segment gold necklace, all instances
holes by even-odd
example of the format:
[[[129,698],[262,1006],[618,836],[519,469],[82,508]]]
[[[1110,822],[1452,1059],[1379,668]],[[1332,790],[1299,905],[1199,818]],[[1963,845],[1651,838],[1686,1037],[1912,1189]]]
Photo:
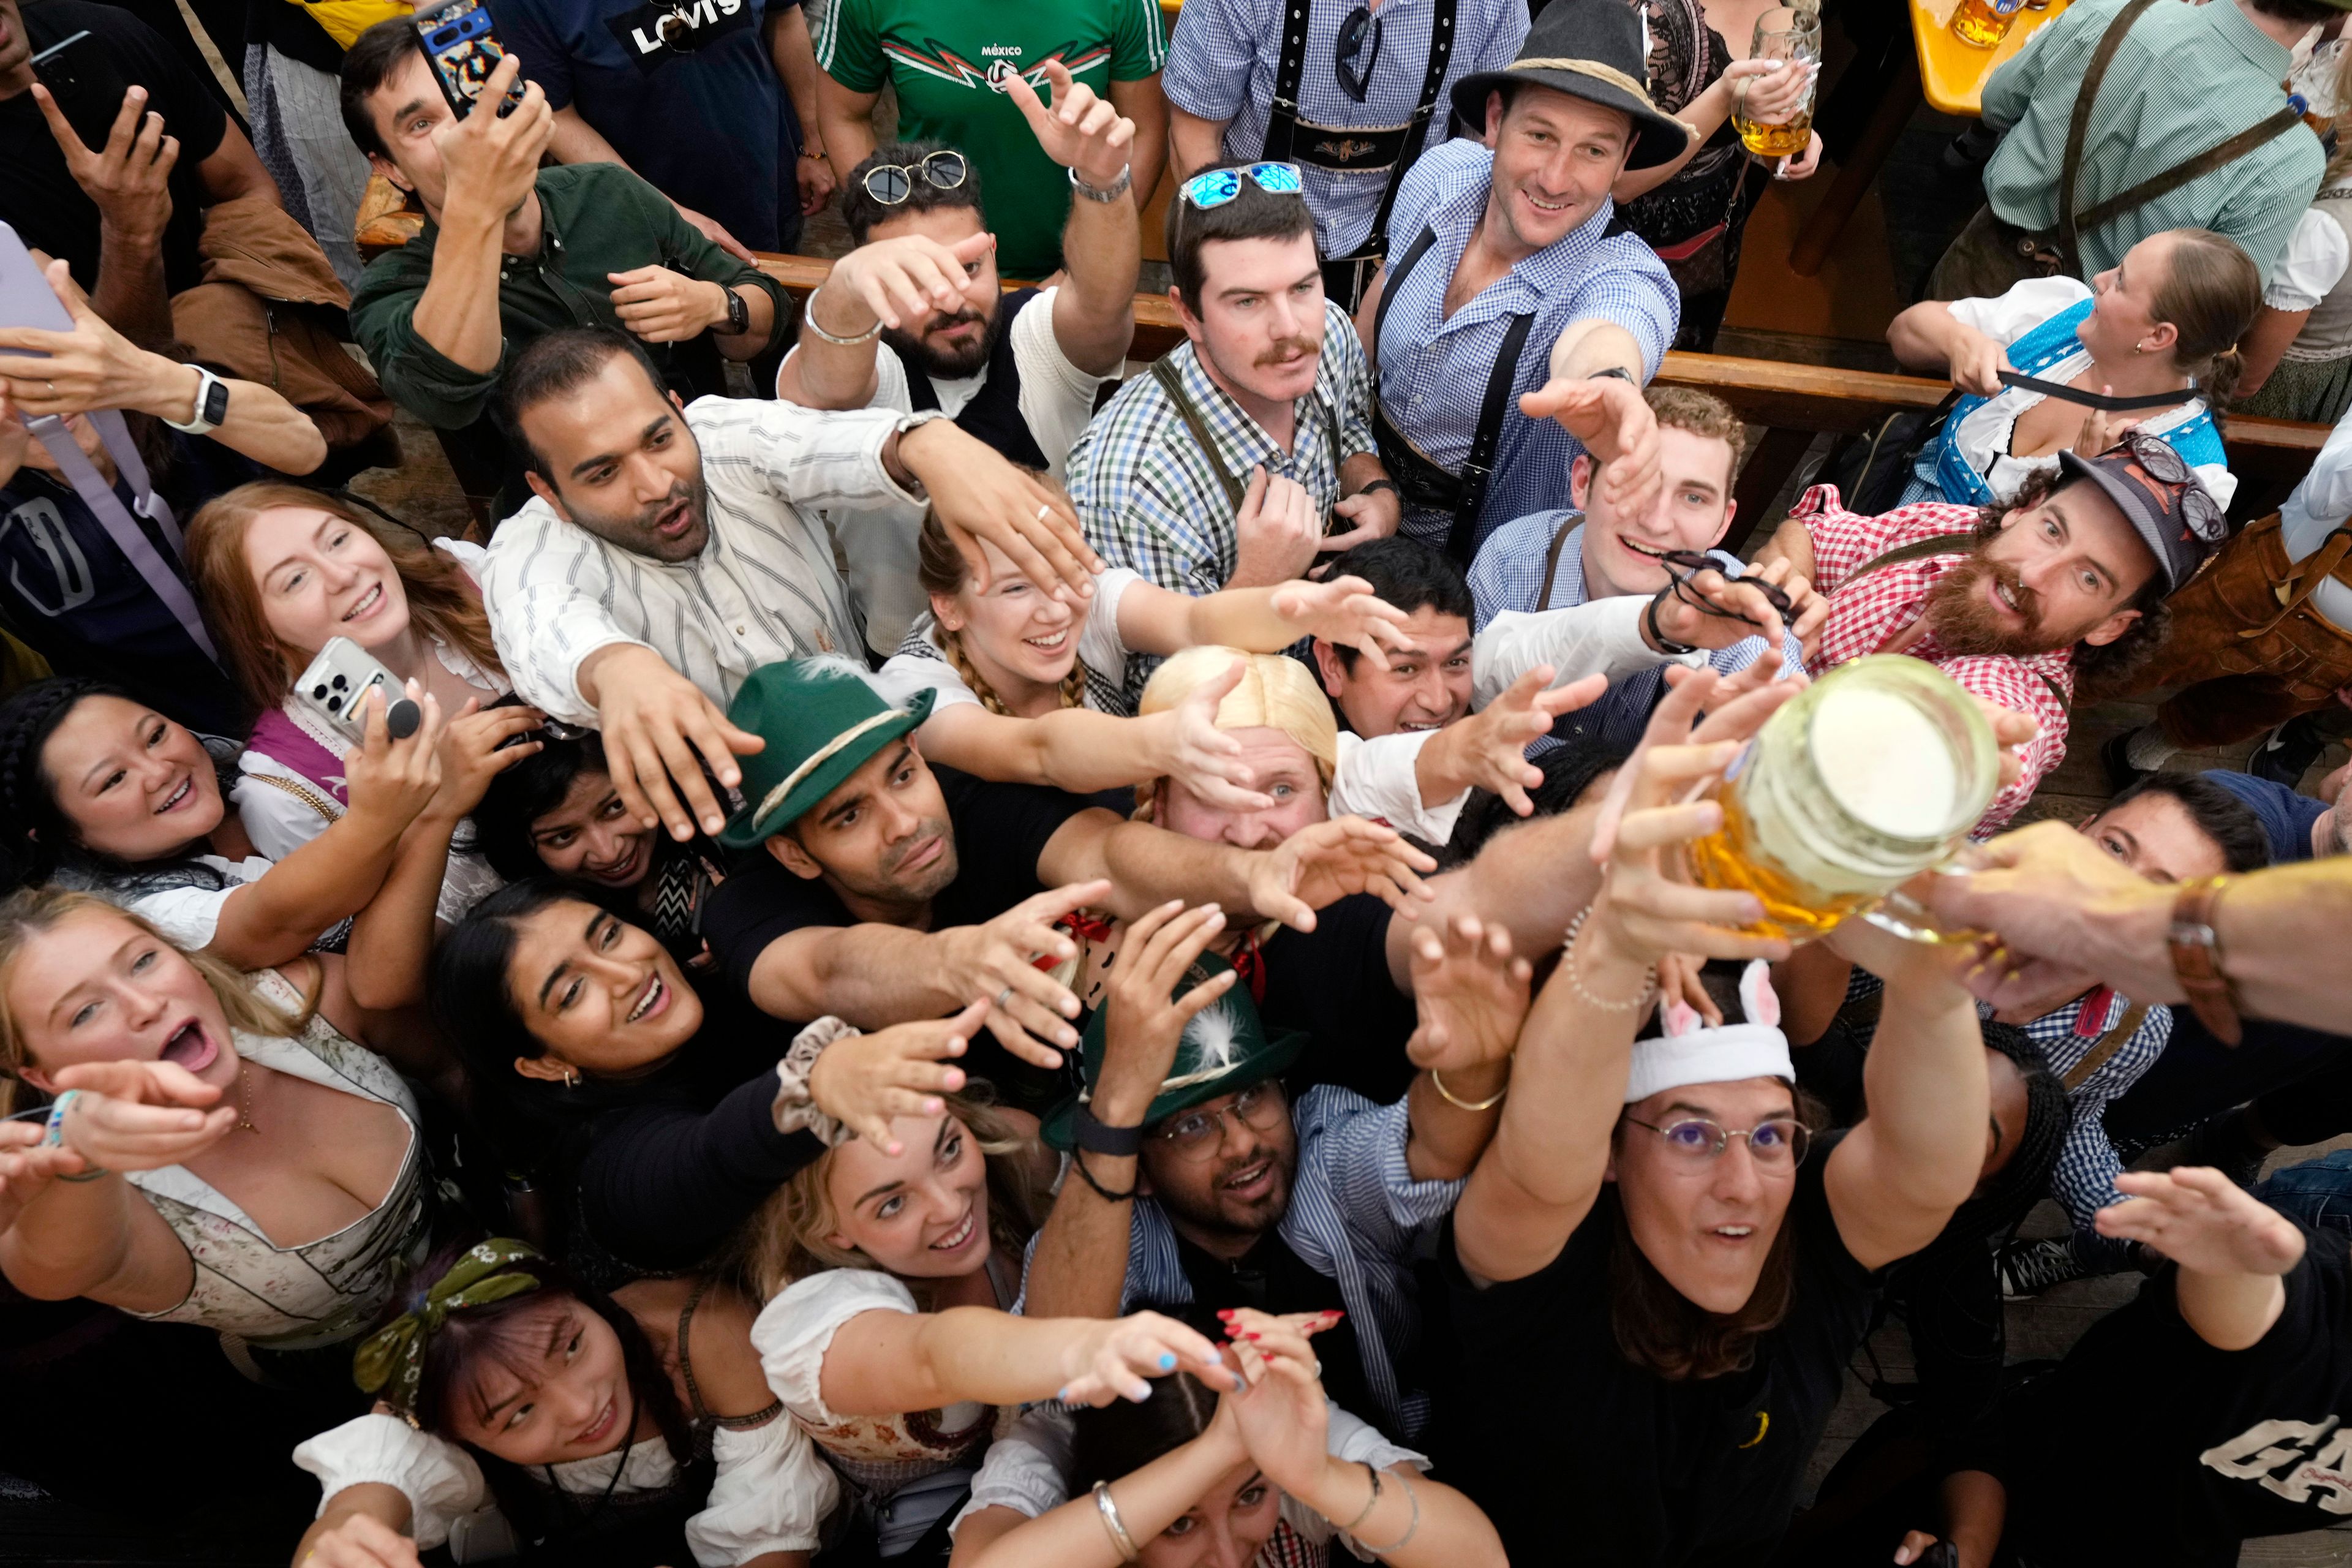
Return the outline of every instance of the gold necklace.
[[[252,1121],[250,1116],[249,1064],[241,1063],[238,1077],[239,1104],[239,1116],[237,1130],[257,1133],[260,1131]]]

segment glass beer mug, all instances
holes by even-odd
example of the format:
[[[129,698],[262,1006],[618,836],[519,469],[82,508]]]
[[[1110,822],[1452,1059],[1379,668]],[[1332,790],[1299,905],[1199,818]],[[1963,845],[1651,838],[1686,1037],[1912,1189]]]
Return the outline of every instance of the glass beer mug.
[[[2024,0],[1959,0],[1950,24],[1950,32],[1963,43],[1989,49],[1999,45],[2014,25],[2020,12],[2027,7]]]
[[[1945,862],[1981,816],[1998,788],[1999,752],[1991,728],[1973,697],[1933,665],[1906,656],[1877,654],[1836,668],[1777,711],[1708,794],[1723,806],[1722,827],[1690,847],[1695,879],[1711,889],[1749,890],[1766,912],[1747,932],[1802,942],[1825,933],[1849,916],[1868,911],[1914,875]],[[1932,939],[1932,933],[1892,918],[1880,922],[1906,936]]]
[[[1760,120],[1748,113],[1748,97],[1757,83],[1753,79],[1740,83],[1732,115],[1733,127],[1748,151],[1760,157],[1787,157],[1803,154],[1809,143],[1822,51],[1821,21],[1816,8],[1782,5],[1765,10],[1758,20],[1753,36],[1751,58],[1787,60],[1790,69],[1803,69],[1809,74],[1803,98],[1794,109],[1779,112],[1777,119]]]

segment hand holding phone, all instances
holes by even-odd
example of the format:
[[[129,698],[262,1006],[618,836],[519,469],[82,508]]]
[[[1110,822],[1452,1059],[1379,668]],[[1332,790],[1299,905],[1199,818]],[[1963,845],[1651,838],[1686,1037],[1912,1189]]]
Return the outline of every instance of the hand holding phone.
[[[508,58],[494,31],[491,16],[481,0],[436,0],[415,10],[412,22],[437,80],[457,119],[465,120],[480,97],[497,94],[499,116],[506,116],[522,104],[524,93],[511,75],[494,88],[491,80],[499,64]]]
[[[293,697],[305,708],[356,744],[365,740],[367,692],[381,689],[386,700],[385,728],[394,739],[404,739],[416,731],[422,716],[418,703],[404,695],[402,683],[379,661],[350,639],[339,637],[330,639],[297,679]]]
[[[459,215],[501,222],[530,195],[552,131],[552,115],[541,89],[534,83],[525,87],[519,107],[505,116],[474,116],[445,121],[433,132],[433,141],[443,160],[446,180],[444,223]],[[520,61],[508,55],[492,70],[483,87],[488,93],[504,94],[520,77]]]

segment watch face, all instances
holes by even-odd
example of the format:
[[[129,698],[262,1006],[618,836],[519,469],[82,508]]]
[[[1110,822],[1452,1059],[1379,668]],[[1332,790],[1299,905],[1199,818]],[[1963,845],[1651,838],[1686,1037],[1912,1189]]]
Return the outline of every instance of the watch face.
[[[209,425],[217,426],[224,422],[226,416],[229,394],[227,384],[216,379],[207,380],[200,415],[203,421]]]

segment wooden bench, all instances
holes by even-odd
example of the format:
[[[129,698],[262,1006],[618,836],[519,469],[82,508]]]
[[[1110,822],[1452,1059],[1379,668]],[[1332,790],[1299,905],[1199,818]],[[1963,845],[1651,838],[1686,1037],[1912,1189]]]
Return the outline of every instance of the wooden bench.
[[[1738,518],[1729,547],[1737,549],[1804,458],[1817,434],[1845,435],[1875,428],[1891,412],[1932,409],[1950,390],[1948,383],[1928,379],[1717,355],[1669,353],[1656,382],[1711,393],[1763,431],[1746,458],[1738,484]],[[2308,468],[2330,427],[2242,416],[2226,420],[2226,443],[2231,468],[2241,482],[2231,514],[2240,522],[2273,510]],[[1174,308],[1163,295],[1138,295],[1132,359],[1153,360],[1184,340]],[[802,300],[823,280],[832,263],[811,258],[771,255],[761,257],[761,268]]]

